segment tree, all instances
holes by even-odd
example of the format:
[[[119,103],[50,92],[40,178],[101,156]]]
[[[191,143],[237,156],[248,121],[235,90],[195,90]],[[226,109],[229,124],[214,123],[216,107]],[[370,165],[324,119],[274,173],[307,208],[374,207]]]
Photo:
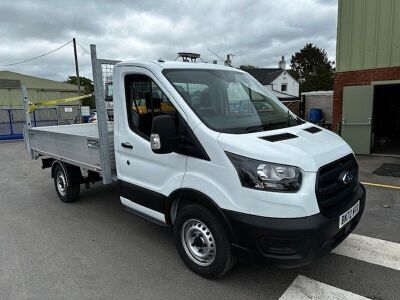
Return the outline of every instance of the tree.
[[[247,64],[243,65],[241,65],[238,67],[242,70],[247,69],[253,69],[258,67],[253,65]]]
[[[83,87],[83,92],[85,95],[89,94],[93,94],[94,90],[94,86],[92,80],[82,76],[79,76],[81,89],[81,91]],[[95,99],[93,95],[92,97],[86,98],[82,100],[82,105],[86,106],[90,106],[91,109],[95,108]],[[65,82],[69,84],[77,85],[77,76],[69,76],[67,80]]]
[[[304,46],[300,51],[295,53],[291,58],[290,70],[287,71],[300,83],[300,92],[304,92],[322,90],[333,90],[333,68],[334,62],[329,60],[325,50],[316,46],[311,43]]]

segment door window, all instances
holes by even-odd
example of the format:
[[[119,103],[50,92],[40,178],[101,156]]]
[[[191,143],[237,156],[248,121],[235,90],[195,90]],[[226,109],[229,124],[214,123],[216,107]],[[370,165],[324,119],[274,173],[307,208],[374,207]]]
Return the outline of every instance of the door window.
[[[144,138],[148,140],[151,133],[152,122],[154,117],[167,114],[171,115],[175,122],[178,129],[179,118],[177,111],[173,105],[162,91],[152,79],[144,75],[128,75],[125,79],[125,86],[128,118],[128,122],[131,129]]]

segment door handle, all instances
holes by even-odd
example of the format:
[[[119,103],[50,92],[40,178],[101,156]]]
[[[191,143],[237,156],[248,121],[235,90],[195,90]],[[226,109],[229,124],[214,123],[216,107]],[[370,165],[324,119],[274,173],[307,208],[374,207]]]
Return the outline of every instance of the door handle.
[[[346,119],[344,118],[342,118],[342,125],[355,125],[362,126],[366,125],[364,126],[370,126],[371,124],[371,120],[372,122],[371,118],[368,118],[368,122],[366,123],[361,122],[357,123],[346,122]]]
[[[121,143],[121,146],[128,149],[133,149],[133,146],[128,142],[123,142],[125,143]]]

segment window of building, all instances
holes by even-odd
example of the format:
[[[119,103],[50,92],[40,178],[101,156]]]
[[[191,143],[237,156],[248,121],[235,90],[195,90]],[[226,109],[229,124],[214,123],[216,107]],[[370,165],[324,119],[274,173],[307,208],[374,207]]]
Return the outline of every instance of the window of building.
[[[281,84],[281,90],[282,92],[286,92],[287,90],[287,84]]]
[[[125,79],[125,86],[128,118],[128,122],[131,129],[148,140],[151,133],[152,122],[154,117],[167,114],[171,115],[175,121],[177,126],[179,121],[177,110],[162,91],[152,79],[144,75],[128,75]]]

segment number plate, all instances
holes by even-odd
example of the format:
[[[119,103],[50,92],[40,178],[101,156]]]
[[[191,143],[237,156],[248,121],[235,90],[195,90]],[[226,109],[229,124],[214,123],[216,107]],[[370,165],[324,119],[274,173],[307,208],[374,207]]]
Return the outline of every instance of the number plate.
[[[359,211],[360,205],[360,201],[358,201],[354,206],[344,213],[339,217],[339,228],[341,228],[345,225],[356,216]]]

